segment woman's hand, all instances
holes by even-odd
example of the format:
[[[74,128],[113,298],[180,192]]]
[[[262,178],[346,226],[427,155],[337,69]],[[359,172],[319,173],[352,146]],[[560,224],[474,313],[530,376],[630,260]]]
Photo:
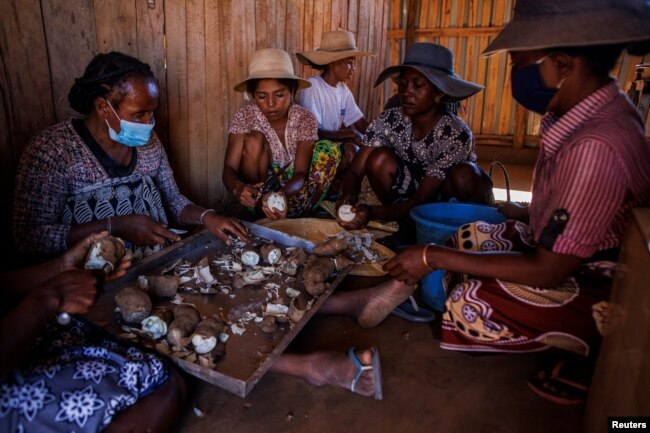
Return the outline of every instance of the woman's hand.
[[[106,231],[102,231],[88,236],[68,249],[61,257],[62,263],[62,270],[65,271],[75,269],[84,269],[84,262],[89,250],[96,241],[106,238],[110,234]],[[121,260],[113,272],[106,276],[107,280],[115,279],[123,276],[131,265],[132,257],[128,252]]]
[[[288,209],[288,199],[286,194],[281,190],[271,193],[266,194],[276,194],[280,195],[284,198],[284,202],[285,206],[283,211],[280,211],[276,208],[271,209],[265,205],[265,201],[263,198],[262,207],[262,211],[265,215],[265,216],[271,220],[276,220],[283,219],[287,217]]]
[[[338,216],[338,206],[336,212],[336,220],[339,225],[347,230],[356,230],[364,228],[368,222],[370,218],[370,207],[367,205],[362,203],[358,203],[350,210],[356,214],[354,221],[346,222],[341,220]]]
[[[383,269],[391,276],[399,281],[403,282],[410,285],[414,285],[433,270],[425,262],[423,256],[425,245],[415,245],[403,250],[394,257],[384,264]],[[435,246],[431,246],[428,248],[435,248]]]
[[[163,245],[168,241],[172,241],[176,242],[181,240],[180,236],[158,222],[147,216],[139,215],[131,215],[117,216],[112,218],[112,222],[113,234],[131,242],[138,246],[150,245],[148,246]]]
[[[528,210],[528,206],[524,205],[514,202],[507,202],[502,204],[498,205],[497,210],[509,219],[513,219],[515,220],[524,222],[528,220],[529,216]]]
[[[261,192],[260,188],[263,186],[263,182],[262,182],[252,185],[241,183],[234,189],[233,193],[241,204],[245,206],[253,208],[257,203],[261,196]]]
[[[249,234],[247,228],[239,221],[233,218],[226,217],[219,215],[214,212],[205,213],[204,224],[209,231],[221,240],[228,245],[230,245],[231,241],[228,234],[232,234],[244,242],[249,242]]]
[[[75,269],[71,269],[58,274],[44,283],[36,290],[41,298],[45,302],[52,302],[55,307],[57,312],[65,312],[71,314],[83,314],[88,312],[100,293],[101,285],[101,280],[95,272],[89,270]]]

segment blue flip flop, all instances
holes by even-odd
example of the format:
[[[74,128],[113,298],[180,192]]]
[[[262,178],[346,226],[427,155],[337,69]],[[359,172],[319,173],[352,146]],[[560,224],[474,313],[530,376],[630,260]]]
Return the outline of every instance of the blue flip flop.
[[[355,352],[356,348],[352,346],[348,351],[348,355],[350,359],[354,364],[356,366],[357,370],[350,386],[351,392],[356,392],[356,386],[362,374],[366,371],[372,370],[374,387],[374,398],[377,400],[381,400],[383,396],[382,387],[381,367],[378,350],[375,346],[370,348],[372,355],[372,363],[369,365],[362,364]]]
[[[409,298],[401,304],[395,308],[391,313],[395,315],[406,320],[421,323],[425,323],[433,321],[436,317],[434,312],[430,310],[417,305],[413,299]]]

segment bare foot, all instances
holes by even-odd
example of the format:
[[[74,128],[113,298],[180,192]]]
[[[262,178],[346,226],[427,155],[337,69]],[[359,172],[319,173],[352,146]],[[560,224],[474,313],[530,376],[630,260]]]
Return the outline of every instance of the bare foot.
[[[416,286],[406,284],[393,279],[374,287],[366,305],[362,308],[358,316],[358,323],[361,327],[368,328],[374,327],[382,321],[399,305],[411,296]]]
[[[357,367],[349,357],[345,354],[337,352],[318,352],[313,354],[313,362],[316,367],[313,372],[314,374],[307,378],[310,382],[318,386],[325,385],[335,385],[346,389],[350,389],[353,379],[357,372]],[[364,396],[373,396],[375,392],[375,386],[372,368],[362,373],[356,385],[354,392]],[[372,365],[372,352],[368,348],[367,350],[355,352],[363,365]]]

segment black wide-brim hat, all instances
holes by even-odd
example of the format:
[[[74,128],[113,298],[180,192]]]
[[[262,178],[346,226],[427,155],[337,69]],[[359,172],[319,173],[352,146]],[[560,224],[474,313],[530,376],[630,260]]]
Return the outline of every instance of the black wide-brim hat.
[[[516,51],[533,50],[560,47],[573,47],[635,43],[650,40],[650,3],[645,0],[517,0],[515,7],[513,19],[508,23],[504,27],[484,51],[483,55],[490,55],[503,50]]]
[[[417,70],[421,73],[435,86],[447,95],[449,101],[460,101],[475,94],[484,89],[483,86],[464,80],[455,75],[453,68],[453,55],[450,50],[440,45],[431,43],[415,43],[409,47],[403,61],[400,65],[391,66],[382,71],[376,80],[375,87],[388,78],[396,75],[400,73],[406,68],[412,68]]]

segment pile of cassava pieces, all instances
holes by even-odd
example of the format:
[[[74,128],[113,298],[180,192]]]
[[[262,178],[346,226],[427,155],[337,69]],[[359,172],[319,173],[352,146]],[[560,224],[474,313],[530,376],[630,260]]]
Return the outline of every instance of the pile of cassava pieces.
[[[220,371],[235,367],[228,354],[232,343],[237,347],[236,352],[248,352],[248,359],[256,356],[256,365],[260,364],[289,330],[300,321],[316,300],[329,286],[339,271],[354,263],[342,256],[330,255],[334,250],[319,248],[320,255],[308,255],[303,249],[283,246],[255,238],[250,244],[234,241],[230,253],[205,256],[195,264],[181,259],[162,269],[159,274],[139,276],[136,285],[123,288],[116,295],[118,322],[123,332],[120,336],[132,340],[165,354]]]

